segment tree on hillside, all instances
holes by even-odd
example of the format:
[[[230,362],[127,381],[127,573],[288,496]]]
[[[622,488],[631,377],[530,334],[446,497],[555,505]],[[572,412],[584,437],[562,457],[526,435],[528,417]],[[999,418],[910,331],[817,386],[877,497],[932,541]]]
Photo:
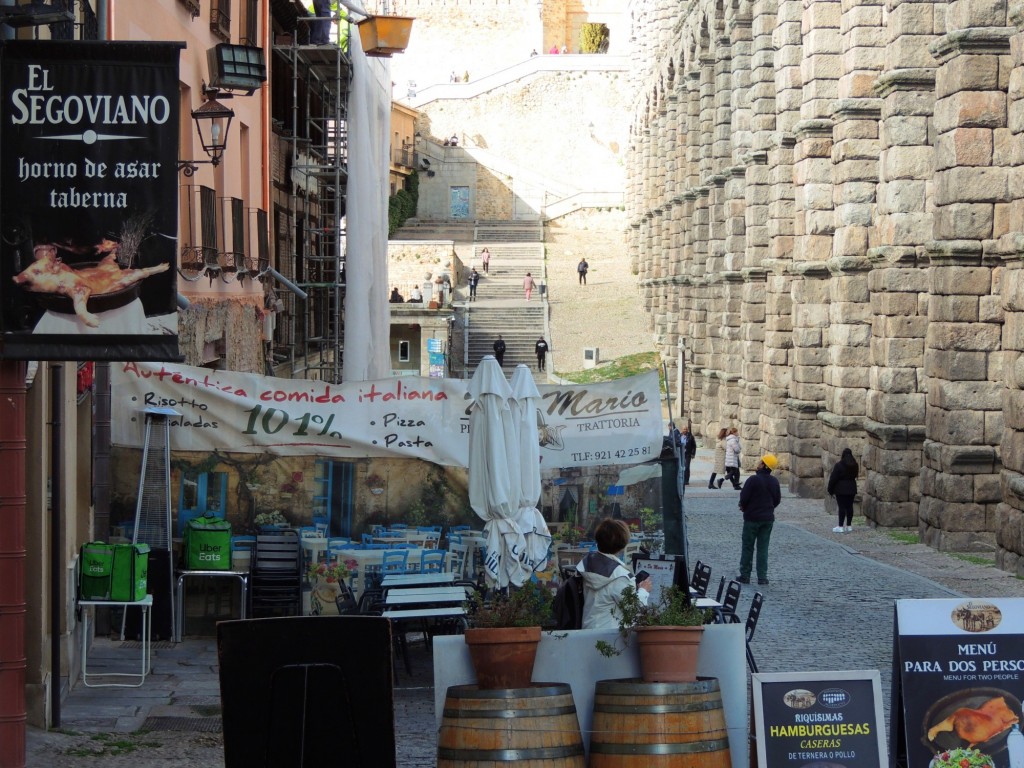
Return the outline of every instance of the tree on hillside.
[[[607,25],[602,23],[584,23],[581,28],[581,52],[585,54],[590,53],[607,53],[609,45],[609,29]]]

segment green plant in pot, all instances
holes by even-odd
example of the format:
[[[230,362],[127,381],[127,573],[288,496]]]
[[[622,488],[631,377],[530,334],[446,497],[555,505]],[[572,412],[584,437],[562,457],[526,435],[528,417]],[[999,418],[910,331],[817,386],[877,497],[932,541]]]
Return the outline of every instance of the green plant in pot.
[[[474,595],[466,604],[468,627],[465,632],[465,639],[476,674],[479,687],[483,689],[524,688],[530,684],[542,627],[550,622],[552,597],[546,589],[532,581],[527,581],[521,588],[510,587],[507,592],[500,592],[485,600],[480,594]]]
[[[624,642],[628,644],[631,634],[636,634],[640,658],[641,677],[644,682],[687,682],[696,680],[697,657],[705,626],[711,619],[711,610],[696,607],[685,593],[674,586],[662,590],[660,596],[651,595],[647,604],[643,603],[635,588],[627,586],[613,611],[619,622],[619,630]],[[597,641],[597,649],[606,656],[617,655],[621,650],[604,641]]]

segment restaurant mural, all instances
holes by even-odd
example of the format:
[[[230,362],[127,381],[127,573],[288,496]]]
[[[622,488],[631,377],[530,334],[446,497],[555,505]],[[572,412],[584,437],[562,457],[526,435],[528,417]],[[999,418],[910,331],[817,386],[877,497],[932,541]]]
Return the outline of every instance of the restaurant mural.
[[[177,159],[179,120],[179,43],[104,43],[17,40],[4,43],[0,64],[0,111],[4,148],[0,164],[0,342],[0,354],[6,358],[44,360],[162,360],[179,358],[176,309]]]
[[[334,535],[356,535],[376,524],[451,525],[479,523],[468,501],[466,468],[456,463],[469,441],[462,429],[467,383],[458,380],[407,378],[338,386],[176,366],[126,364],[118,367],[113,386],[115,459],[124,469],[115,481],[112,520],[132,520],[137,491],[143,407],[169,407],[183,415],[172,417],[172,502],[179,516],[197,513],[201,504],[221,510],[238,532],[255,530],[261,521],[284,519],[288,525],[307,525],[326,515]],[[605,516],[620,516],[639,528],[642,510],[659,509],[658,481],[618,487],[620,474],[648,448],[657,455],[661,442],[656,373],[601,385],[539,388],[552,404],[545,410],[547,453],[542,445],[542,508],[549,521],[567,520],[558,505],[568,487],[577,490],[572,524],[586,534]],[[650,413],[605,416],[591,402],[606,404],[617,398],[653,406]],[[650,428],[625,437],[586,438],[630,419]],[[623,455],[623,462],[570,466],[572,454]],[[267,412],[268,435],[245,435],[257,407],[256,431],[263,432]],[[289,444],[279,436],[304,430]],[[440,426],[454,423],[448,435]],[[557,463],[545,465],[551,455]]]

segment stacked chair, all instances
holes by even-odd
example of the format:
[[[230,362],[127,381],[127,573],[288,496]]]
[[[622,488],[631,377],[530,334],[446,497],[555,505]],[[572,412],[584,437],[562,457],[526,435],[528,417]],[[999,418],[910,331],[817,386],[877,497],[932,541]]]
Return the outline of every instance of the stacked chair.
[[[275,533],[264,533],[257,535],[251,567],[250,584],[251,615],[255,617],[279,615],[301,615],[301,573],[302,553],[297,532],[290,530],[283,530]]]

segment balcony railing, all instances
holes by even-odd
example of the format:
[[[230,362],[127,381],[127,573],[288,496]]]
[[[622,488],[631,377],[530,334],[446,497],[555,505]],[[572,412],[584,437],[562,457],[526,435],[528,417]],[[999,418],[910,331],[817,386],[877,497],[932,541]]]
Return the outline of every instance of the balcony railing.
[[[231,8],[231,0],[211,0],[211,8],[210,27],[213,34],[226,42],[230,42]]]

